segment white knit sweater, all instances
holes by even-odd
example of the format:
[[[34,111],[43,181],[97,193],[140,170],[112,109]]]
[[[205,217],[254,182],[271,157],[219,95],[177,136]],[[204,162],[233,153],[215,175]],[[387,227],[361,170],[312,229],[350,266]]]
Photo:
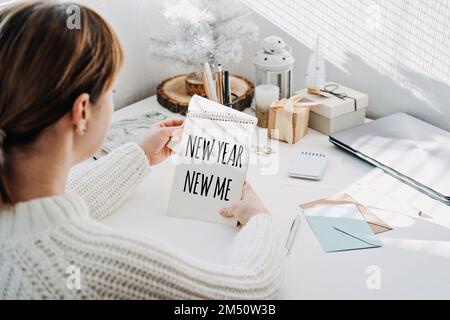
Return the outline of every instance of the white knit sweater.
[[[109,228],[96,221],[111,213],[121,205],[149,171],[148,161],[140,147],[135,144],[126,144],[93,165],[86,172],[71,174],[67,194],[17,204],[13,207],[0,212],[0,299],[256,299],[277,298],[281,284],[283,251],[271,219],[268,215],[256,215],[237,235],[228,252],[228,264],[216,265],[196,260],[153,240]]]

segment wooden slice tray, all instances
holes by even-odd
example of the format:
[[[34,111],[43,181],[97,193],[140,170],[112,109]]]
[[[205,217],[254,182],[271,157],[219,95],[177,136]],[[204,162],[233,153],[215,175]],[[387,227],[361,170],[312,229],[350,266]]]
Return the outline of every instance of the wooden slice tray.
[[[175,113],[180,113],[185,115],[188,109],[188,106],[192,96],[189,95],[186,90],[186,79],[187,75],[183,74],[165,80],[157,87],[157,101],[164,107]],[[233,108],[237,110],[242,111],[251,106],[254,95],[254,85],[248,80],[239,76],[234,75],[230,77],[231,85],[231,90],[234,97],[233,104]]]

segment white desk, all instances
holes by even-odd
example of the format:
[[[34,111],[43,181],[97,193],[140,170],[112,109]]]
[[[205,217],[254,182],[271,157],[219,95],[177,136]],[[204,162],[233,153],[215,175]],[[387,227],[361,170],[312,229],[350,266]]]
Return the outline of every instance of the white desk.
[[[426,197],[378,170],[332,146],[327,137],[311,130],[305,138],[295,145],[280,144],[278,152],[270,157],[259,157],[259,163],[254,163],[250,166],[248,178],[269,209],[282,225],[288,225],[292,216],[297,212],[299,204],[326,197],[346,191],[364,203],[383,209],[373,211],[394,227],[394,231],[381,235],[383,248],[370,250],[325,254],[304,219],[286,264],[286,278],[283,299],[390,299],[401,298],[411,299],[450,298],[450,208]],[[225,227],[199,222],[171,218],[164,215],[168,202],[174,168],[173,161],[167,161],[154,169],[127,203],[114,214],[105,220],[105,224],[118,228],[131,230],[168,243],[198,258],[219,263],[224,261],[224,252],[231,242],[236,231]],[[324,180],[320,182],[311,182],[291,179],[286,176],[286,163],[301,150],[310,150],[327,153],[331,158],[331,164]],[[151,110],[158,110],[173,117],[178,117],[159,106],[154,96],[115,113],[114,120]],[[371,290],[367,286],[368,268],[373,265],[378,267],[381,273],[381,290]],[[419,217],[415,208],[423,210],[427,215]],[[261,129],[261,137],[265,137],[265,132]],[[258,160],[255,154],[253,162]]]

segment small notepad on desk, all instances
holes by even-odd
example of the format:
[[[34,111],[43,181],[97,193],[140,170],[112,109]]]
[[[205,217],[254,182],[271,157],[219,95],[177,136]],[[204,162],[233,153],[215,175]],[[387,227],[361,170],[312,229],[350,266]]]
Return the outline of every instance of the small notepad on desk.
[[[304,151],[294,157],[289,168],[288,174],[290,177],[297,178],[312,180],[321,180],[325,173],[328,163],[328,159],[326,155],[321,153],[311,152]]]

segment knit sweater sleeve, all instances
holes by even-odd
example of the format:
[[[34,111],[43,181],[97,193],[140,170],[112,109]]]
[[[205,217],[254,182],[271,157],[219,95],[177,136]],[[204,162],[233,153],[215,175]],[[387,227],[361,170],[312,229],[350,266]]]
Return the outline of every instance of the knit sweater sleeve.
[[[142,149],[137,144],[129,143],[118,148],[108,155],[97,161],[81,168],[72,170],[69,176],[67,188],[68,190],[76,193],[85,200],[89,208],[92,217],[99,220],[104,218],[123,204],[131,193],[140,183],[144,178],[149,169],[148,159]]]
[[[79,237],[82,242],[95,244],[95,261],[89,261],[86,266],[82,261],[78,262],[86,272],[84,282],[93,287],[85,289],[99,288],[90,293],[85,291],[79,293],[102,299],[226,299],[240,300],[279,299],[282,280],[284,253],[277,231],[270,216],[262,214],[252,218],[249,222],[237,235],[228,252],[227,263],[222,265],[208,263],[195,259],[164,245],[124,233],[125,232],[111,234],[109,229],[102,231],[100,226],[91,226],[92,230],[86,229],[70,238]],[[76,262],[81,256],[70,258]],[[66,254],[72,251],[65,249]]]

